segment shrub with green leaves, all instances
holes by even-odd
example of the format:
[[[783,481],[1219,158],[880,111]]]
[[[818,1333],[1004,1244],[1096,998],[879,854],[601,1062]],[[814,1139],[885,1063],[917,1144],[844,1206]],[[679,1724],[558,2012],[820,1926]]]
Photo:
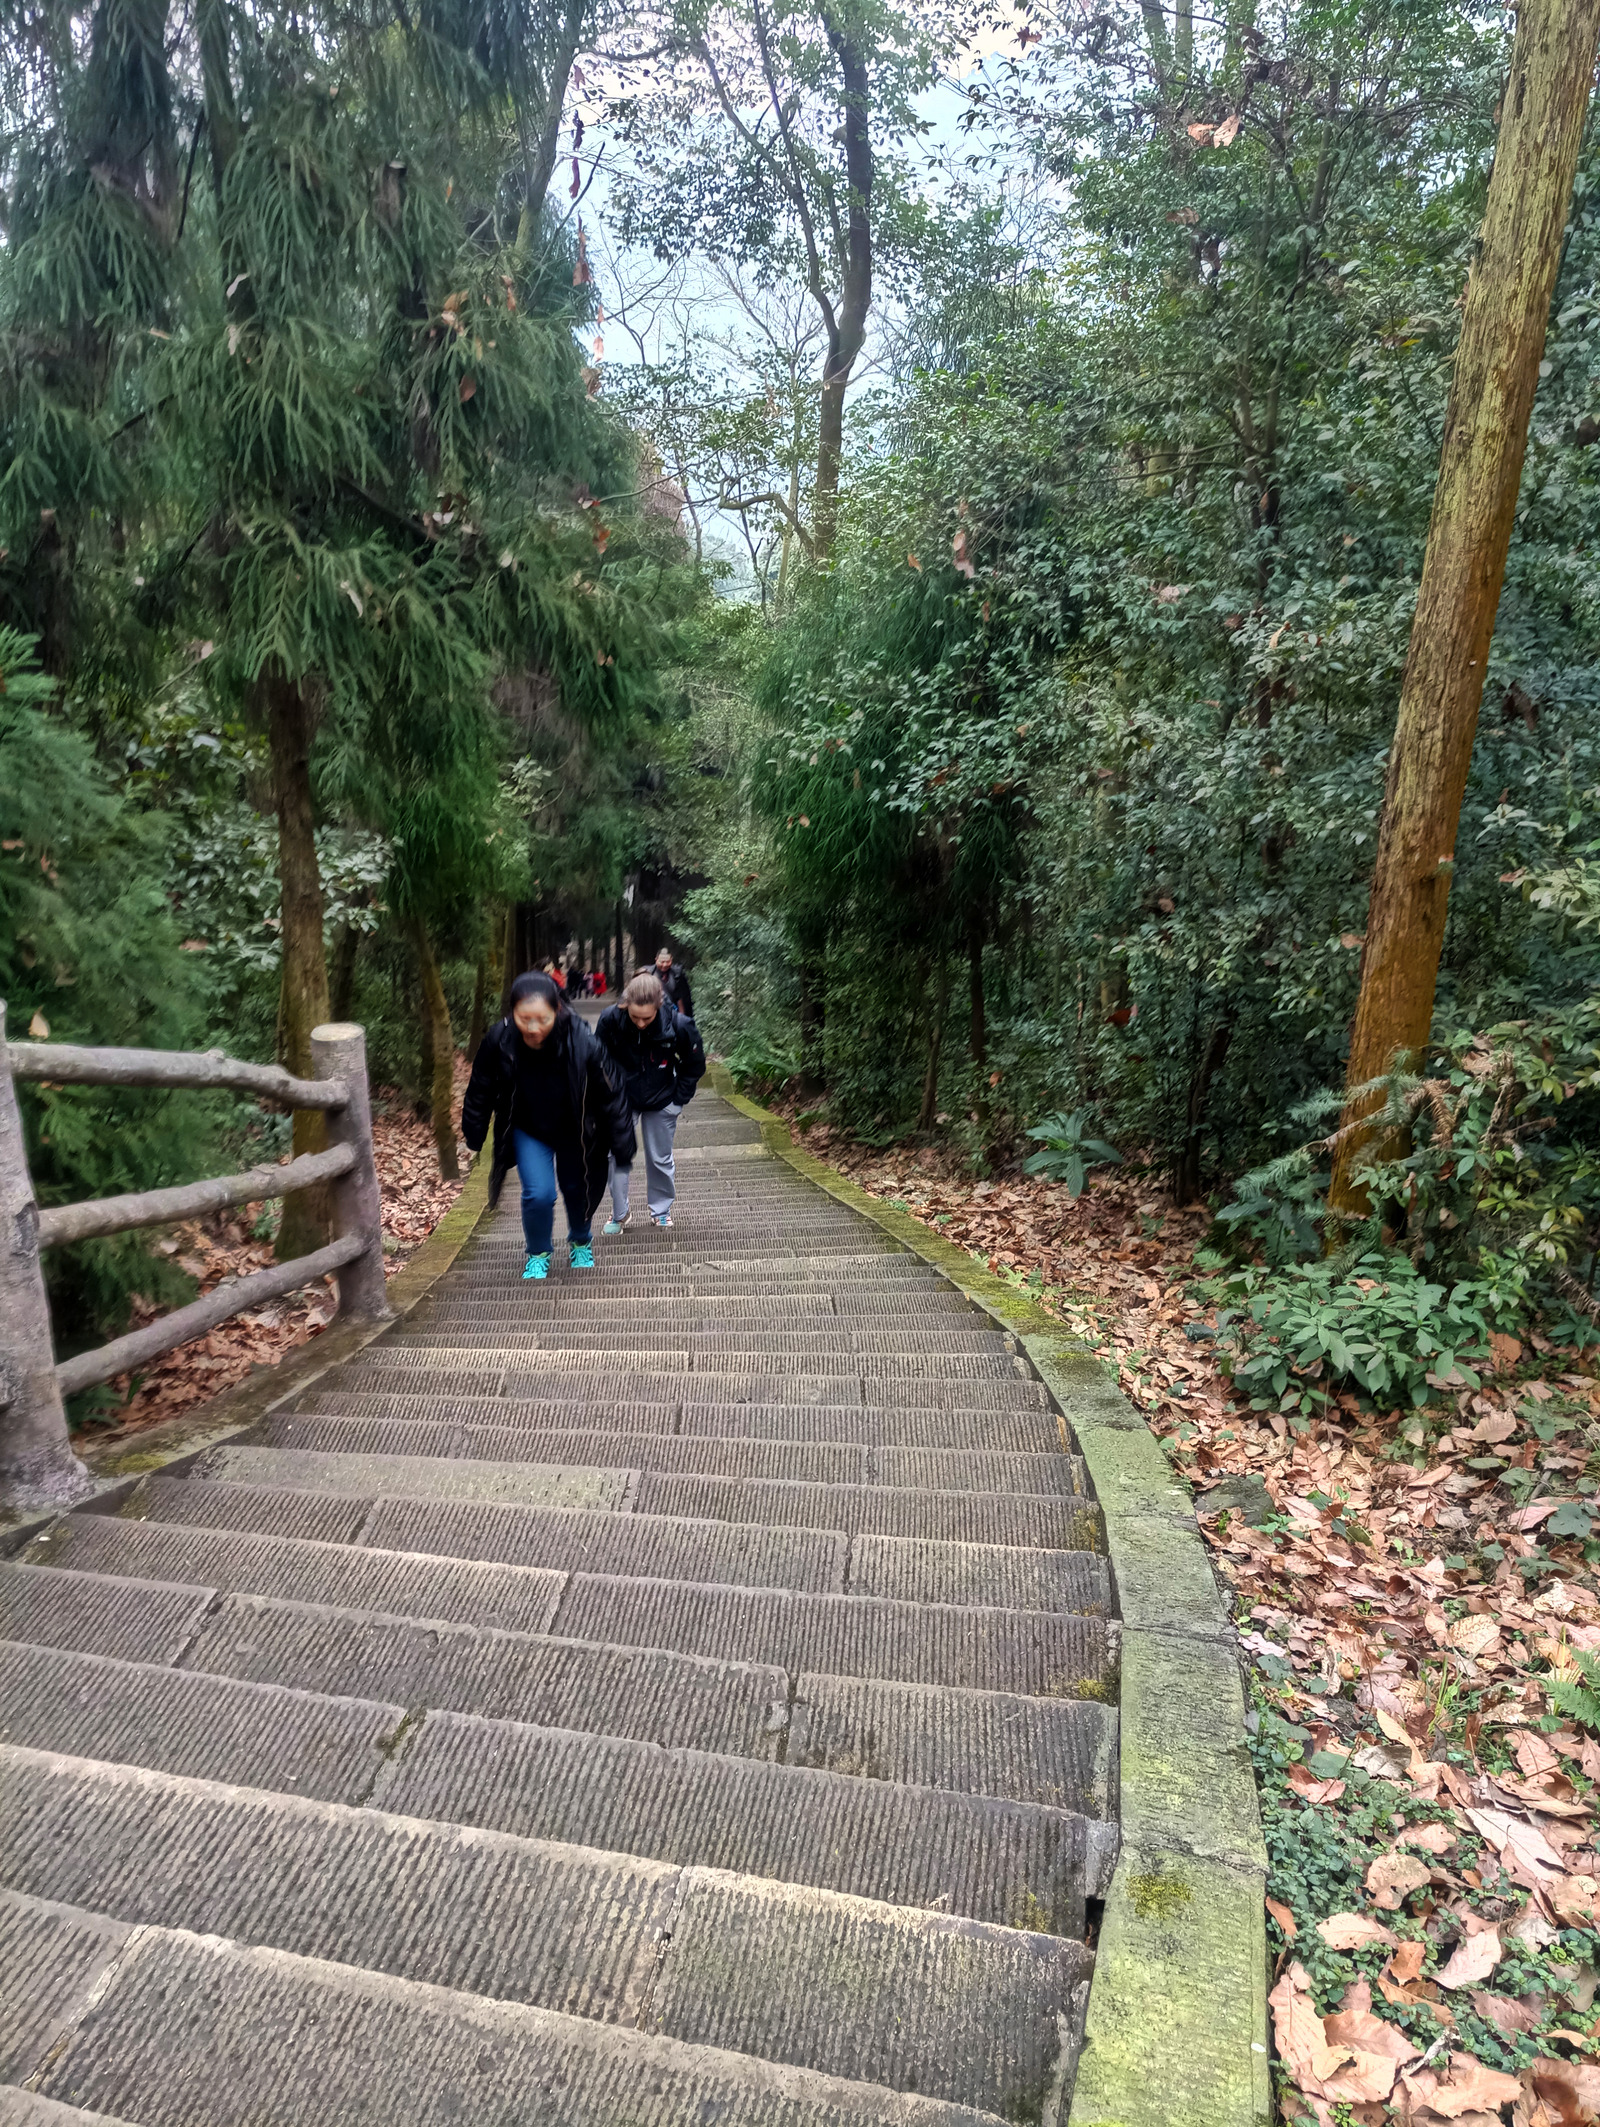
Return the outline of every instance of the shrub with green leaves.
[[[1024,1172],[1064,1183],[1074,1200],[1084,1191],[1089,1168],[1121,1163],[1122,1154],[1106,1140],[1088,1135],[1089,1118],[1086,1110],[1050,1115],[1024,1133],[1029,1139],[1041,1142],[1044,1148],[1023,1161]]]
[[[1453,1377],[1477,1388],[1472,1361],[1484,1355],[1490,1331],[1508,1326],[1491,1289],[1465,1280],[1448,1286],[1426,1278],[1400,1251],[1373,1250],[1347,1266],[1337,1258],[1270,1268],[1250,1266],[1213,1281],[1207,1290],[1224,1303],[1218,1317],[1225,1359],[1236,1383],[1264,1401],[1294,1401],[1309,1410],[1343,1388],[1356,1388],[1379,1402],[1421,1404],[1429,1397],[1430,1379]]]

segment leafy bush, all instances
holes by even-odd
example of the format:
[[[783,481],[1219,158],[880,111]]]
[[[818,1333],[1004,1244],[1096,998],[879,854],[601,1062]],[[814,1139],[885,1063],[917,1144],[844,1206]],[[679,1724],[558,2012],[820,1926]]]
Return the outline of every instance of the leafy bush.
[[[760,1035],[746,1035],[740,1037],[726,1053],[724,1061],[738,1089],[759,1099],[770,1096],[796,1076],[799,1069],[798,1049],[778,1048]]]
[[[1479,1384],[1469,1362],[1485,1353],[1490,1330],[1509,1326],[1508,1315],[1491,1286],[1465,1281],[1447,1286],[1423,1277],[1408,1256],[1396,1250],[1373,1250],[1347,1267],[1340,1258],[1270,1268],[1250,1266],[1212,1282],[1207,1291],[1224,1302],[1218,1323],[1234,1380],[1264,1400],[1293,1401],[1307,1411],[1344,1387],[1354,1387],[1383,1402],[1426,1402],[1430,1379],[1456,1375],[1473,1388]]]
[[[1030,1139],[1043,1142],[1045,1149],[1028,1157],[1023,1164],[1024,1172],[1064,1182],[1072,1199],[1083,1193],[1089,1168],[1121,1163],[1121,1153],[1105,1140],[1087,1135],[1088,1119],[1086,1110],[1050,1115],[1024,1133]]]

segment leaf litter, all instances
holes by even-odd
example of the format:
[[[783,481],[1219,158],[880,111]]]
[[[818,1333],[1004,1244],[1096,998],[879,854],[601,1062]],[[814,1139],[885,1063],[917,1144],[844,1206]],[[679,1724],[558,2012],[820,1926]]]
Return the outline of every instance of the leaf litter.
[[[1324,2127],[1589,2127],[1600,2118],[1600,1738],[1551,1704],[1551,1685],[1584,1681],[1576,1655],[1600,1650],[1600,1605],[1589,1519],[1600,1461],[1600,1387],[1591,1353],[1496,1334],[1474,1384],[1442,1376],[1422,1412],[1375,1409],[1352,1393],[1322,1396],[1311,1416],[1235,1389],[1193,1258],[1211,1223],[1205,1206],[1175,1207],[1138,1168],[1094,1177],[1076,1199],[1058,1182],[1014,1176],[975,1181],[952,1149],[866,1146],[821,1120],[803,1130],[805,1147],[1020,1287],[1100,1357],[1194,1489],[1200,1528],[1232,1599],[1250,1680],[1252,1742],[1271,1866],[1266,1899],[1279,2118]]]

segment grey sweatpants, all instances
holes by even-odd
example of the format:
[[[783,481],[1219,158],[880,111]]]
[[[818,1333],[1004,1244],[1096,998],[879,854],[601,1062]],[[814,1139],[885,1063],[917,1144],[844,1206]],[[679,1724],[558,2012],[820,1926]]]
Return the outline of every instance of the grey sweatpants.
[[[648,1207],[653,1215],[660,1217],[670,1210],[675,1200],[675,1170],[673,1144],[676,1125],[682,1111],[679,1105],[669,1105],[663,1109],[637,1114],[645,1160]],[[630,1204],[630,1169],[618,1169],[613,1159],[610,1169],[610,1184],[614,1218],[619,1222],[628,1215]]]

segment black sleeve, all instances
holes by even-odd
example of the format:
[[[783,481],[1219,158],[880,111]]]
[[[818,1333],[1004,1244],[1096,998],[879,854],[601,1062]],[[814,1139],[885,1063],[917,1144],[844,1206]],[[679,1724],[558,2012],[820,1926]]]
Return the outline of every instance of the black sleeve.
[[[475,1153],[481,1148],[487,1136],[494,1111],[501,1061],[498,1050],[487,1035],[480,1043],[473,1065],[468,1087],[463,1098],[461,1120],[462,1135],[469,1149]]]
[[[635,1135],[631,1113],[616,1068],[598,1044],[592,1046],[589,1062],[591,1095],[600,1103],[604,1119],[603,1128],[613,1156],[619,1167],[631,1165],[635,1154]]]
[[[677,1023],[675,1045],[678,1080],[695,1084],[705,1074],[706,1064],[703,1043],[691,1018],[680,1012]]]
[[[598,1017],[593,1030],[596,1041],[607,1054],[614,1057],[618,1052],[618,1042],[619,1024],[624,1016],[619,1006],[611,1005]]]
[[[677,990],[676,1006],[683,1015],[692,1019],[694,1015],[692,993],[687,972],[680,968]]]

